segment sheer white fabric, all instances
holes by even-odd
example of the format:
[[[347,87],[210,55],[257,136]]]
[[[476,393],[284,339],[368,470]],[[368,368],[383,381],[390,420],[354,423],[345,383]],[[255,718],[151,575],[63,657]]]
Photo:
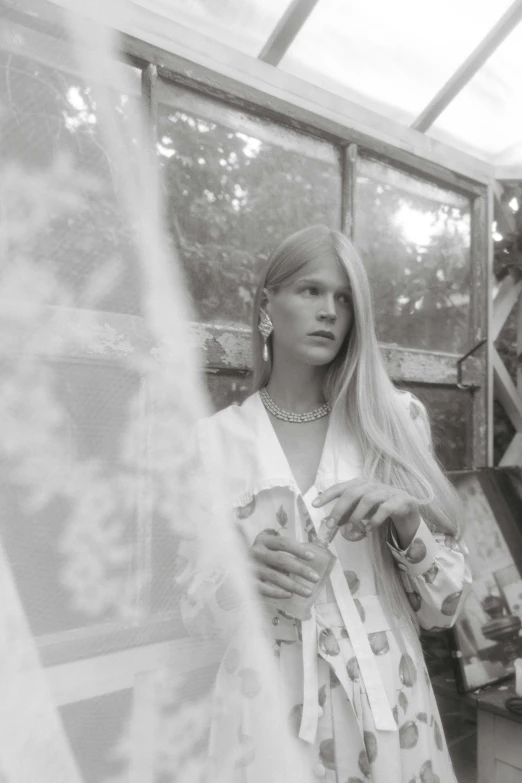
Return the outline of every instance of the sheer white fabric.
[[[262,781],[307,781],[307,773],[289,740],[284,713],[280,711],[270,645],[264,637],[243,546],[222,507],[211,464],[204,467],[192,449],[195,422],[209,412],[199,356],[186,325],[192,316],[176,254],[163,229],[151,148],[139,102],[139,69],[117,62],[117,44],[109,28],[63,17],[72,45],[60,40],[39,59],[21,48],[2,55],[0,183],[0,504],[0,780],[4,783],[227,783],[253,752],[253,735],[262,736],[266,755]],[[179,604],[184,581],[174,564],[187,546],[201,581],[227,563],[227,603],[243,610],[244,651],[265,703],[257,725],[241,732],[226,753],[209,754],[209,727],[217,712],[230,717],[242,708],[232,693],[217,705],[212,692],[215,673],[233,629],[224,624],[217,635],[190,637]],[[283,755],[293,761],[288,769],[277,763]]]

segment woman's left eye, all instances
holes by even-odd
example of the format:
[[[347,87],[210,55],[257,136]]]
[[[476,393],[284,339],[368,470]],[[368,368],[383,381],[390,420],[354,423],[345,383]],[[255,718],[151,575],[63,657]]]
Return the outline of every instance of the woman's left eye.
[[[351,300],[350,299],[349,295],[345,294],[341,294],[338,298],[340,302],[344,305],[349,305]]]

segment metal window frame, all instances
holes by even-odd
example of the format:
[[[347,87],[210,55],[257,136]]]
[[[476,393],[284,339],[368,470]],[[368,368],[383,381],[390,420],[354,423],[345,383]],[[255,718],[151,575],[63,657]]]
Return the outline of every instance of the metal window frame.
[[[129,31],[124,31],[121,40],[120,59],[143,68],[142,95],[148,112],[152,142],[157,120],[158,81],[171,81],[231,106],[256,114],[313,137],[332,142],[342,153],[342,205],[339,225],[348,235],[353,231],[355,186],[354,167],[358,149],[405,171],[469,196],[472,201],[471,294],[469,348],[488,335],[492,257],[491,225],[493,204],[494,167],[311,85],[268,65],[215,42],[202,54],[195,32],[166,25],[163,37],[156,35],[156,43],[139,39]],[[469,441],[471,467],[490,465],[492,457],[492,387],[489,355],[492,347],[490,339],[487,351],[465,362],[464,381],[477,387],[471,392],[472,436]],[[457,355],[433,351],[424,351],[382,345],[383,354],[394,378],[400,381],[457,387]],[[226,373],[249,371],[249,330],[196,324],[194,328],[201,335],[208,370]],[[32,42],[37,35],[53,40],[55,47],[66,47],[55,7],[42,0],[17,0],[9,19],[0,20],[0,32],[5,31],[5,24],[23,26]],[[110,638],[116,645],[123,627],[119,625],[102,638],[103,629],[87,629],[64,643],[63,636],[40,640],[48,665],[69,660],[82,649],[82,656],[112,650]],[[146,629],[126,629],[138,645],[166,639],[165,620],[160,618]],[[38,53],[33,47],[30,56],[38,60]],[[44,16],[55,8],[49,22]],[[5,7],[7,0],[0,0],[0,8]],[[223,345],[233,347],[224,353]]]
[[[313,118],[309,115],[308,123],[297,126],[293,121],[289,126],[306,134],[312,134],[332,143],[339,151],[341,158],[342,196],[340,229],[353,236],[355,193],[355,176],[357,156],[361,152],[405,172],[450,189],[469,197],[471,209],[470,292],[470,315],[467,350],[471,348],[487,336],[487,304],[489,293],[489,222],[487,218],[489,186],[466,181],[450,171],[445,176],[428,162],[410,156],[407,161],[402,153],[395,155],[392,149],[347,142],[344,136],[325,136],[318,127],[310,125]],[[393,380],[400,382],[457,386],[459,354],[382,345],[383,354]],[[487,430],[486,422],[488,412],[486,347],[468,359],[463,366],[464,384],[470,385],[472,436],[469,440],[468,464],[473,467],[488,465]],[[230,372],[234,370],[244,373],[248,371],[250,333],[248,329],[199,325],[198,329],[205,349],[208,368],[218,372]],[[227,91],[217,97],[214,90],[208,93],[210,102],[215,106],[232,107],[254,115],[266,117],[266,104],[246,104],[243,97],[238,101],[237,94],[228,92],[231,86],[227,83]],[[203,102],[205,93],[199,78],[189,83],[183,74],[181,79],[169,69],[158,69],[161,92],[164,98],[170,82],[175,88],[193,89]],[[279,117],[279,123],[288,125],[288,114]],[[272,107],[269,119],[276,121]]]

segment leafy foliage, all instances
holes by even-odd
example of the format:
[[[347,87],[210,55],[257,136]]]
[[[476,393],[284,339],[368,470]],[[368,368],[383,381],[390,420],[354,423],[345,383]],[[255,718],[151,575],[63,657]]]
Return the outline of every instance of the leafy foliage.
[[[224,321],[249,324],[253,296],[259,269],[277,243],[287,234],[314,223],[337,226],[340,214],[340,168],[302,154],[297,146],[293,151],[272,142],[264,142],[228,126],[225,120],[208,120],[181,110],[160,107],[159,118],[158,147],[163,172],[167,217],[170,232],[183,260],[190,291],[200,318],[204,321]],[[285,131],[275,131],[267,122],[270,135],[285,142]]]
[[[384,164],[363,159],[358,180],[355,222],[356,242],[364,258],[373,288],[378,332],[383,342],[418,348],[459,352],[466,347],[469,309],[470,237],[469,202],[465,199],[404,174]]]
[[[276,244],[288,233],[313,223],[340,224],[340,164],[332,147],[323,142],[321,154],[309,153],[309,139],[265,121],[246,117],[237,109],[222,111],[214,104],[215,116],[174,106],[159,106],[157,151],[163,175],[164,201],[171,239],[180,252],[197,314],[202,321],[248,325],[257,274]],[[121,217],[109,159],[105,153],[91,90],[78,79],[17,55],[3,55],[4,77],[0,82],[3,127],[16,128],[9,136],[9,158],[35,171],[43,170],[59,151],[91,184],[85,191],[86,211],[58,215],[31,251],[35,259],[56,269],[60,280],[72,287],[78,305],[122,312],[139,313],[139,287],[128,228]],[[466,339],[469,304],[469,208],[465,200],[376,161],[362,161],[357,184],[356,239],[364,257],[373,287],[379,336],[384,342],[433,350],[461,350]],[[459,394],[442,395],[427,389],[428,406],[435,421],[435,442],[447,467],[464,466],[466,411]],[[213,379],[211,386],[220,406],[247,394],[248,384],[241,379],[230,384]],[[88,282],[103,268],[115,279],[100,293],[92,292]],[[114,94],[117,116],[125,124],[130,98]],[[186,106],[187,93],[179,103]]]
[[[522,275],[522,210],[519,208],[516,209],[507,205],[506,209],[512,209],[515,221],[515,231],[498,238],[494,244],[494,273],[497,280],[500,281],[509,273],[517,281]],[[522,198],[522,185],[516,184],[505,188],[504,192],[505,196],[505,201],[512,204],[512,199]]]
[[[82,181],[83,209],[58,210],[46,217],[47,225],[31,248],[31,257],[44,267],[52,267],[66,286],[70,286],[77,300],[77,306],[135,314],[140,308],[134,251],[128,225],[124,222],[118,203],[118,196],[112,180],[111,163],[105,150],[91,89],[78,77],[61,72],[19,55],[0,53],[0,129],[4,141],[0,155],[0,165],[23,168],[25,178],[32,174],[35,178],[32,186],[37,187],[37,177],[59,160],[64,170],[76,170]],[[115,113],[121,123],[126,123],[130,100],[127,96],[113,94]],[[101,272],[112,280],[102,295],[90,288],[90,282]],[[43,205],[45,199],[45,190],[38,194]],[[27,243],[35,239],[28,231]]]

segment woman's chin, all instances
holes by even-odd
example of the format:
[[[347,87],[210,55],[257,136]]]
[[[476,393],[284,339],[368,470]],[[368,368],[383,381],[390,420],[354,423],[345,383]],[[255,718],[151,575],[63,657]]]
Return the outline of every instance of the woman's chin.
[[[333,350],[329,345],[328,347],[308,348],[299,353],[299,360],[304,363],[315,366],[324,366],[330,364],[335,358],[338,352]]]

